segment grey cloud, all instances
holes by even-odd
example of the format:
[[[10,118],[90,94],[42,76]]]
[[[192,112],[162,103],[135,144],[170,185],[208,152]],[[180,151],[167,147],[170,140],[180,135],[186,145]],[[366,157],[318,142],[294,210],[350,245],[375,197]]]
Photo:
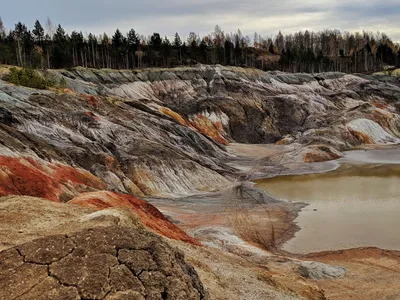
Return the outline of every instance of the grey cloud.
[[[190,30],[202,34],[213,30],[214,25],[218,24],[227,32],[235,31],[240,27],[244,33],[251,35],[255,31],[268,36],[276,34],[279,29],[286,33],[294,31],[307,29],[314,30],[321,30],[325,28],[333,28],[343,30],[360,30],[358,29],[389,31],[393,34],[394,40],[400,40],[400,32],[396,29],[400,27],[400,0],[379,1],[375,0],[365,1],[355,0],[351,1],[339,0],[334,1],[326,0],[307,0],[303,1],[289,0],[213,0],[174,0],[170,1],[160,0],[137,1],[121,0],[71,0],[67,1],[61,0],[21,0],[5,3],[2,8],[6,13],[0,13],[7,27],[12,27],[19,19],[29,25],[37,18],[44,22],[49,15],[55,23],[60,23],[69,30],[79,30],[97,33],[107,32],[111,34],[118,27],[124,31],[134,28],[141,33],[146,35],[155,32],[171,35],[176,31],[185,36]]]

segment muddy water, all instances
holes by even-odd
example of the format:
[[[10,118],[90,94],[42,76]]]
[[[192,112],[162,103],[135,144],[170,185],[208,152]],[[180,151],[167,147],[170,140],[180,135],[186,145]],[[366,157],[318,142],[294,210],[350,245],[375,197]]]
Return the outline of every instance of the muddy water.
[[[400,165],[397,160],[400,156],[400,151],[392,157],[385,156],[386,152],[370,152],[357,151],[347,154],[345,159],[340,161],[340,166],[337,170],[326,173],[288,176],[282,176],[258,181],[257,185],[274,197],[283,200],[309,203],[310,205],[303,209],[295,221],[301,229],[294,238],[285,243],[282,248],[287,251],[294,253],[307,253],[311,252],[373,246],[386,249],[393,249],[400,250]]]

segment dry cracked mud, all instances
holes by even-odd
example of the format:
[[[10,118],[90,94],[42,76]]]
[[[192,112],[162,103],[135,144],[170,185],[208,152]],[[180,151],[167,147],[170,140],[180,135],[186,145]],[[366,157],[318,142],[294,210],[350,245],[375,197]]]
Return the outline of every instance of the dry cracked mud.
[[[49,236],[0,252],[0,300],[13,299],[27,300],[56,299],[64,300],[83,299],[129,300],[152,299],[156,300],[195,299],[209,299],[194,268],[185,261],[183,253],[172,248],[158,237],[153,234],[139,231],[132,228],[101,227],[90,229],[86,229],[70,235],[59,235]]]

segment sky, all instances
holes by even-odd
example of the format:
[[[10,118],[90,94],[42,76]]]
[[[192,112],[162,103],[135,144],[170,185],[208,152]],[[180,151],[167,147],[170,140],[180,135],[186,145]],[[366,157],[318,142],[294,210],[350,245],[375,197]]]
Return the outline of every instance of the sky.
[[[400,0],[306,0],[300,1],[288,0],[134,0],[20,0],[18,1],[4,1],[0,10],[0,15],[7,29],[12,28],[16,22],[21,21],[31,28],[37,18],[44,25],[48,16],[54,24],[60,24],[69,32],[76,30],[85,33],[91,32],[96,34],[107,33],[112,35],[116,28],[126,33],[133,27],[139,34],[150,35],[155,32],[172,37],[177,32],[183,37],[187,37],[191,31],[204,35],[213,31],[214,27],[218,24],[224,32],[232,33],[239,29],[246,35],[252,37],[255,31],[264,37],[274,37],[280,30],[285,34],[307,29],[315,31],[326,29],[338,29],[342,31],[360,31],[364,30],[385,32],[395,41],[400,41]]]

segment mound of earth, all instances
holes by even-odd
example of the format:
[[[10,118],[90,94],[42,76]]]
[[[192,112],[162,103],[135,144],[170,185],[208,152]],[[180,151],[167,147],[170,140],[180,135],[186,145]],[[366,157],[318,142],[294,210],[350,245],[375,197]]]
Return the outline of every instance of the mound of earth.
[[[199,242],[188,235],[178,227],[170,222],[161,212],[152,205],[144,201],[129,195],[120,195],[110,192],[104,192],[89,193],[75,199],[77,202],[84,201],[79,204],[72,204],[55,203],[45,199],[23,196],[9,196],[0,198],[0,250],[8,248],[29,241],[33,238],[43,237],[48,235],[70,233],[83,228],[90,228],[93,223],[105,226],[119,225],[122,226],[131,226],[145,228],[159,235],[197,245],[201,245]],[[100,199],[110,199],[116,201],[102,207],[98,206],[94,207],[87,205],[86,200],[97,200]]]
[[[49,236],[0,252],[0,299],[105,299],[109,300],[148,299],[160,300],[165,299],[175,300],[180,299],[208,299],[196,272],[191,265],[185,262],[182,253],[173,249],[159,238],[153,234],[138,231],[132,228],[104,227],[83,230],[70,235],[59,235]]]

